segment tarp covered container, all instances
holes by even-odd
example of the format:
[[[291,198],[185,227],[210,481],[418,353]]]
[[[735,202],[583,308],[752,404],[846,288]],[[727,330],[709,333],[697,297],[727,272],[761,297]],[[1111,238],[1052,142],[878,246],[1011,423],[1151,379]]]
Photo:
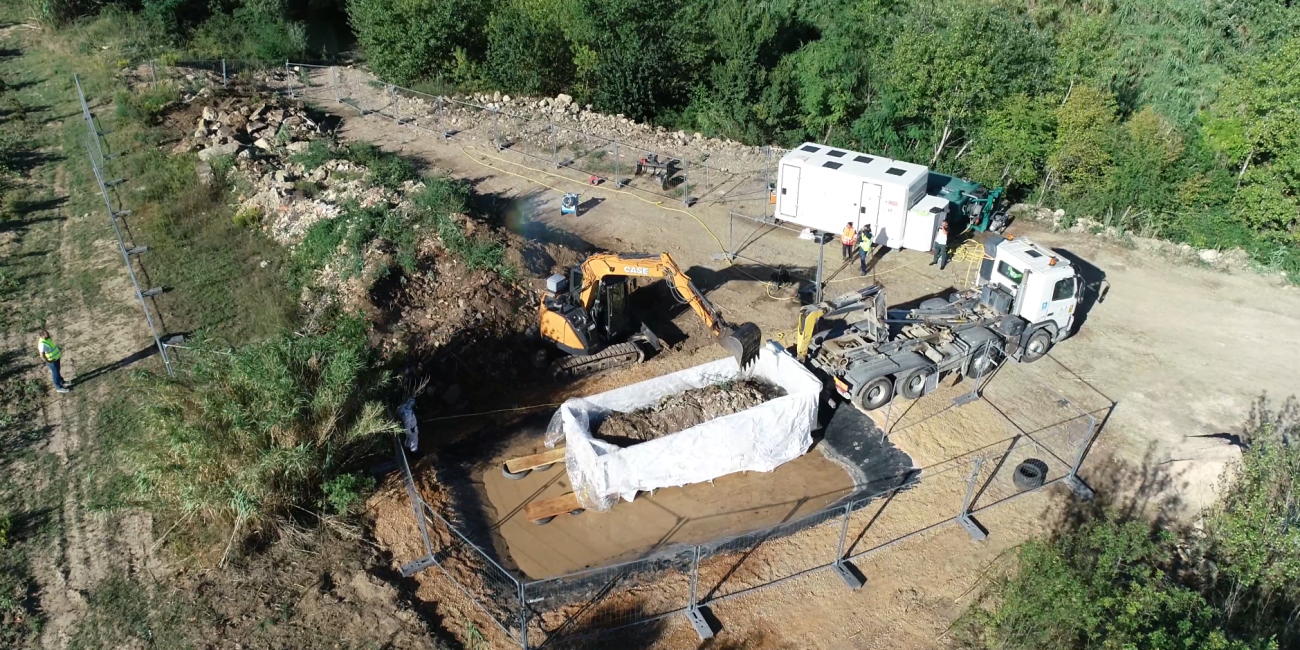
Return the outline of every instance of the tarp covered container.
[[[879,156],[805,142],[782,157],[778,173],[776,218],[825,232],[838,233],[851,221],[857,229],[870,224],[879,244],[903,238],[907,211],[925,196],[929,173],[927,167]]]
[[[546,443],[552,447],[562,441],[566,446],[566,469],[575,494],[585,509],[608,510],[620,498],[630,501],[640,492],[707,481],[732,473],[744,471],[769,471],[805,453],[812,443],[811,433],[816,424],[821,382],[778,344],[767,342],[756,361],[743,371],[731,357],[587,397],[564,401],[548,428]],[[621,447],[592,437],[591,424],[612,412],[626,413],[655,405],[664,396],[746,378],[780,386],[786,394],[749,409],[635,445]]]

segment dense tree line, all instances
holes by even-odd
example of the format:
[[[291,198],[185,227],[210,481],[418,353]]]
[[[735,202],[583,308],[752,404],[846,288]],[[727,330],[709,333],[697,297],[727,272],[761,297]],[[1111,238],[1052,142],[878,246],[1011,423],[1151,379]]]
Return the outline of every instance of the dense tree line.
[[[568,93],[605,111],[751,143],[793,144],[811,139],[923,163],[991,185],[1006,185],[1013,196],[1087,216],[1126,231],[1184,241],[1202,247],[1244,247],[1263,265],[1300,276],[1300,9],[1292,0],[928,0],[922,3],[885,0],[539,0],[124,0],[174,41],[199,54],[273,59],[330,55],[354,39],[371,67],[391,82],[530,94]],[[44,7],[80,6],[109,0],[41,0]]]
[[[524,94],[567,92],[599,109],[753,143],[827,142],[920,162],[1085,215],[1122,229],[1178,239],[1200,246],[1244,246],[1262,262],[1300,273],[1300,174],[1300,121],[1296,120],[1300,76],[1300,9],[1283,0],[1066,1],[938,0],[917,3],[888,0],[668,0],[654,4],[632,0],[512,0],[495,4],[462,0],[348,0],[348,13],[363,50],[377,72],[401,84],[430,78]]]

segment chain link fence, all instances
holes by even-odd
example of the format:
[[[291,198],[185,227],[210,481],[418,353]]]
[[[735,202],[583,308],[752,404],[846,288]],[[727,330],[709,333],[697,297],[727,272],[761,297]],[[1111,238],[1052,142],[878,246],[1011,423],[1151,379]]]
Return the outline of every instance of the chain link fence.
[[[1063,481],[1083,498],[1091,494],[1076,474],[1112,403],[1101,404],[1086,383],[1051,369],[1050,357],[1035,364],[1005,363],[1005,356],[981,349],[991,366],[977,378],[949,386],[929,386],[925,397],[903,403],[895,401],[876,415],[877,430],[862,435],[900,436],[973,409],[988,409],[1001,419],[962,453],[928,462],[883,489],[856,493],[807,516],[707,543],[671,547],[634,561],[543,579],[531,579],[502,562],[491,539],[475,540],[456,524],[456,514],[428,503],[417,488],[404,449],[395,447],[424,556],[401,567],[404,576],[430,571],[443,599],[477,610],[520,648],[532,648],[580,639],[685,613],[702,638],[713,633],[701,608],[747,597],[808,576],[837,575],[850,589],[860,587],[864,578],[852,562],[957,525],[979,540],[989,533],[978,521],[978,514]],[[725,256],[745,261],[767,229],[790,227],[773,219],[770,198],[777,162],[785,151],[769,148],[762,163],[741,172],[710,163],[706,157],[680,155],[615,138],[584,125],[580,117],[515,113],[491,103],[477,103],[388,84],[364,71],[348,67],[225,60],[149,65],[150,82],[179,84],[194,92],[216,83],[240,83],[297,100],[345,105],[363,115],[376,114],[451,142],[484,145],[532,158],[540,167],[577,172],[602,185],[690,205],[726,205],[730,214]],[[101,136],[83,99],[83,109],[96,144]],[[815,268],[791,269],[799,279],[810,280]],[[105,158],[91,148],[97,179]],[[968,436],[971,432],[953,424],[947,436]],[[850,265],[847,261],[838,271],[827,270],[826,283]],[[115,209],[103,187],[111,219]]]
[[[865,579],[852,562],[956,524],[978,541],[990,534],[978,520],[978,514],[1062,481],[1077,481],[1078,466],[1097,432],[1098,412],[1051,383],[1059,378],[1047,364],[1004,364],[998,355],[979,381],[945,382],[923,397],[898,406],[892,421],[876,411],[878,427],[860,435],[908,436],[928,425],[952,438],[946,445],[969,438],[969,451],[927,462],[875,491],[862,490],[809,515],[742,534],[698,544],[672,546],[634,561],[537,580],[504,568],[490,539],[478,546],[452,524],[454,514],[437,512],[418,492],[403,450],[397,447],[404,479],[426,544],[427,555],[403,567],[406,576],[434,567],[520,647],[531,648],[578,640],[684,613],[703,638],[714,633],[701,609],[823,572],[836,575],[850,588],[860,587]],[[965,420],[996,423],[964,431],[946,427]],[[989,359],[983,349],[971,355]]]

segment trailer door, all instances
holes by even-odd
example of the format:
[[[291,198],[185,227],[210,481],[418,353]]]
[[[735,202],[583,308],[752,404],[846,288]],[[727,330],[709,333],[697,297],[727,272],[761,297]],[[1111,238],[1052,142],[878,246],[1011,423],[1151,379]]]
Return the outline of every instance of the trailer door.
[[[794,165],[786,164],[781,167],[780,182],[779,213],[792,219],[798,216],[798,200],[800,180],[800,168]]]
[[[857,229],[868,225],[872,228],[873,234],[879,234],[878,221],[880,197],[882,189],[880,185],[868,182],[863,182],[861,188],[859,207],[859,214],[857,220]]]

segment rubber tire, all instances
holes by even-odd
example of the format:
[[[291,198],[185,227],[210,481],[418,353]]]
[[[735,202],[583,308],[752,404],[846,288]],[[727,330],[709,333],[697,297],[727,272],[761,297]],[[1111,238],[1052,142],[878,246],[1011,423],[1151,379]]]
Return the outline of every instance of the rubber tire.
[[[918,309],[924,311],[938,311],[946,309],[950,304],[948,300],[941,298],[931,298],[921,302]]]
[[[555,519],[555,515],[551,516],[533,520],[534,524],[539,526],[548,524]]]
[[[1045,484],[1048,472],[1048,467],[1046,463],[1038,459],[1030,458],[1022,462],[1015,467],[1013,474],[1013,483],[1018,490],[1022,492],[1027,491],[1041,487]]]
[[[867,383],[854,398],[855,404],[867,411],[878,409],[888,404],[893,397],[894,384],[890,377],[879,377]],[[880,389],[879,396],[873,400],[868,401],[868,397],[876,388]]]
[[[576,508],[576,509],[569,511],[569,514],[574,516],[579,515],[585,512],[585,508]]]
[[[924,367],[915,369],[906,373],[899,377],[894,386],[895,395],[900,398],[912,400],[920,398],[924,393],[925,385],[932,370],[929,368]],[[916,381],[919,377],[919,383]]]
[[[997,367],[994,349],[985,345],[980,351],[975,353],[975,356],[970,359],[963,371],[963,377],[973,380],[980,379],[986,376]],[[981,360],[987,360],[987,366],[982,370],[977,370],[980,364]]]
[[[521,480],[530,474],[533,470],[528,470],[518,473],[514,473],[509,471],[504,463],[501,466],[502,473],[505,478],[509,480]]]
[[[1051,332],[1045,328],[1041,328],[1034,331],[1029,337],[1025,344],[1024,350],[1022,354],[1022,360],[1028,363],[1040,359],[1047,354],[1051,350],[1053,343]],[[1035,348],[1039,349],[1035,352]]]
[[[533,468],[532,471],[536,471],[540,472],[549,470],[550,468],[554,466],[554,463],[551,463]]]

